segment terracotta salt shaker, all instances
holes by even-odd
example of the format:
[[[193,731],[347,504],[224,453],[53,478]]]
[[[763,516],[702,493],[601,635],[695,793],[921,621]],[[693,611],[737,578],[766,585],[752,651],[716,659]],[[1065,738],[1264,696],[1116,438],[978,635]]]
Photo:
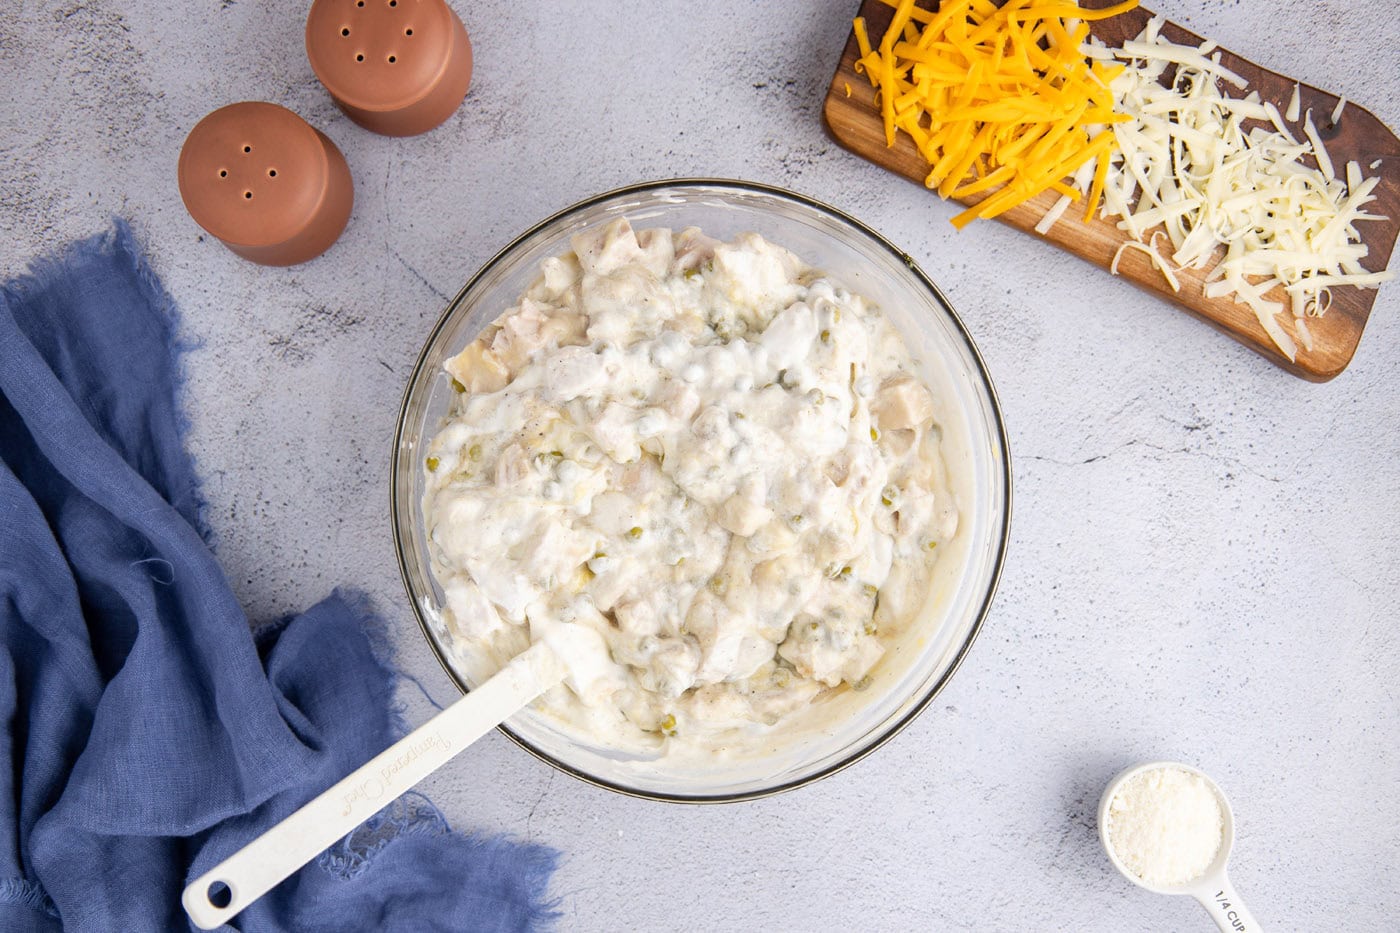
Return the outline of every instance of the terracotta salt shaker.
[[[329,249],[346,226],[353,202],[353,187],[347,163],[335,144],[291,111],[269,102],[243,102],[222,107],[203,118],[190,133],[181,150],[178,165],[178,181],[182,199],[195,221],[239,256],[264,265],[286,266],[306,261]]]
[[[472,49],[462,22],[444,0],[314,0],[306,24],[306,48],[312,69],[343,111],[359,125],[389,137],[421,134],[443,122],[455,111],[467,93],[472,73]]]

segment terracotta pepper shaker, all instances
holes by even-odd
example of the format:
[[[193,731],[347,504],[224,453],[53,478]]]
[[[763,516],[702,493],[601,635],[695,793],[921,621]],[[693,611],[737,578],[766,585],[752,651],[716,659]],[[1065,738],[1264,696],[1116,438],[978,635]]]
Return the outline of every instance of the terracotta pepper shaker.
[[[207,115],[193,128],[182,147],[178,164],[178,184],[185,206],[197,223],[239,256],[264,265],[291,265],[312,259],[330,247],[346,226],[353,202],[353,187],[347,163],[336,145],[294,113],[270,102],[244,102],[225,106]]]
[[[444,0],[314,0],[306,24],[306,48],[312,69],[343,111],[358,124],[374,132],[395,137],[420,134],[442,123],[455,111],[467,93],[472,73],[472,49],[462,22]]]

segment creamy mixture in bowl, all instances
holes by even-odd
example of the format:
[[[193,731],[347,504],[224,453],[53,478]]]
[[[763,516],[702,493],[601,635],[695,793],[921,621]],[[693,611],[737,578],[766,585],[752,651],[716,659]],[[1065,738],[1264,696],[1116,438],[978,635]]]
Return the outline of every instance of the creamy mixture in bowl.
[[[768,742],[797,713],[831,693],[865,691],[888,653],[919,642],[918,619],[931,594],[935,569],[960,528],[959,504],[948,475],[934,398],[899,330],[872,304],[784,248],[750,233],[719,242],[697,229],[639,228],[620,218],[572,237],[572,251],[547,259],[529,290],[445,366],[458,395],[422,455],[424,518],[433,573],[445,596],[441,620],[475,679],[487,676],[534,641],[549,639],[570,663],[570,678],[539,701],[537,710],[604,747],[672,754],[729,752]]]
[[[568,774],[623,793],[667,801],[724,802],[764,796],[815,781],[858,761],[896,734],[934,700],[967,656],[992,602],[1008,542],[1011,478],[1005,433],[991,380],[970,336],[941,292],[902,251],[850,216],[795,193],[748,182],[698,179],[646,182],[592,197],[535,225],[483,265],[455,297],[427,337],[402,401],[392,460],[392,526],[404,586],[426,638],[455,684],[471,690],[532,642],[543,642],[566,661],[571,677],[501,726],[521,747]]]

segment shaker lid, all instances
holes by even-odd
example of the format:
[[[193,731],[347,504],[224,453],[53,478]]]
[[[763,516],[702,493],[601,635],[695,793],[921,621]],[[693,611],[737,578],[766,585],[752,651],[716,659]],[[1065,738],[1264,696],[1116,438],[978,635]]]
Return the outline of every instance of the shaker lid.
[[[315,0],[306,23],[306,49],[313,71],[336,99],[355,108],[372,111],[398,110],[417,102],[437,86],[452,57],[453,30],[457,27],[455,16],[443,0]]]
[[[288,265],[306,261],[327,250],[344,230],[353,206],[353,184],[346,161],[334,143],[289,110],[267,102],[243,102],[221,107],[199,121],[185,140],[178,161],[178,186],[185,205],[194,221],[240,256],[263,265]]]
[[[178,184],[184,203],[196,222],[215,237],[232,245],[269,246],[289,241],[304,229],[320,207],[327,188],[328,160],[321,138],[303,119],[281,106],[264,102],[242,102],[219,108],[202,119],[188,135],[178,159]]]

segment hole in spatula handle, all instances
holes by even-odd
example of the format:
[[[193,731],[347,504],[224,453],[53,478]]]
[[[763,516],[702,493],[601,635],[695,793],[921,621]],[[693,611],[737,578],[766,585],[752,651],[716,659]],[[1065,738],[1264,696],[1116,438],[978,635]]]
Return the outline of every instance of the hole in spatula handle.
[[[220,881],[215,881],[208,884],[207,895],[210,904],[216,908],[221,909],[228,907],[232,900],[232,891],[227,883]]]

